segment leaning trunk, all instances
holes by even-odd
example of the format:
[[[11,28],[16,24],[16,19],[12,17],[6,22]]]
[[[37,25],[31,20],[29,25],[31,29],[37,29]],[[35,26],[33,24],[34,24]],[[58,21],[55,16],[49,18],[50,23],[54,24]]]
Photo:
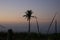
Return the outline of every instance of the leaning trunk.
[[[29,22],[29,27],[28,32],[30,32],[30,19]]]
[[[55,40],[57,40],[57,20],[55,20]]]
[[[39,34],[39,27],[38,22],[36,17],[36,20],[38,32]]]

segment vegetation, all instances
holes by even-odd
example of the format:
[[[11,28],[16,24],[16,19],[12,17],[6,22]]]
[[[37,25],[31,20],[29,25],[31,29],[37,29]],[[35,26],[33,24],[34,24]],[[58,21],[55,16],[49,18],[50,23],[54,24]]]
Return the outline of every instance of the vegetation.
[[[28,32],[26,32],[14,33],[11,28],[10,30],[9,28],[8,32],[0,32],[0,40],[60,40],[60,33],[57,33],[57,20],[56,20],[55,20],[56,15],[56,13],[54,16],[52,20],[48,29],[47,34],[45,34],[39,33],[39,28],[38,21],[36,16],[32,16],[32,12],[33,14],[32,10],[27,10],[25,15],[23,17],[27,18],[27,19],[28,22],[29,26],[28,30],[29,28]],[[37,25],[38,33],[30,32],[30,23],[31,17],[34,17],[36,20]],[[53,34],[48,34],[53,22],[54,22],[54,19],[55,21],[55,33]],[[3,25],[3,27],[4,27],[4,26]]]
[[[30,21],[32,16],[33,18],[32,14],[32,10],[28,10],[24,13],[26,13],[26,15],[22,16],[28,19],[26,20],[29,21],[29,28],[28,32],[30,32]]]
[[[54,39],[60,40],[60,33],[57,34],[57,36],[54,34],[49,34],[47,37],[47,34],[35,33],[28,33],[22,32],[20,33],[13,33],[12,38],[12,40],[48,40],[46,39],[51,40],[56,40]],[[0,32],[0,40],[7,40],[8,36],[8,33],[7,32],[3,33],[5,32]]]

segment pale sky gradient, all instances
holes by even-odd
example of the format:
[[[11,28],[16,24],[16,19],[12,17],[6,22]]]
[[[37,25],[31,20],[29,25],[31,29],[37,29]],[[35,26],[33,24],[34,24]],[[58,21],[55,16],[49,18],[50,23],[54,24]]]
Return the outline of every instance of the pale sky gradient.
[[[22,17],[25,13],[27,9],[28,10],[31,9],[32,10],[34,14],[32,15],[36,15],[38,18],[39,22],[44,22],[42,23],[46,22],[50,22],[52,19],[53,15],[57,12],[58,12],[57,19],[59,23],[60,21],[59,22],[60,18],[60,0],[0,0],[0,23],[23,23],[27,21]]]

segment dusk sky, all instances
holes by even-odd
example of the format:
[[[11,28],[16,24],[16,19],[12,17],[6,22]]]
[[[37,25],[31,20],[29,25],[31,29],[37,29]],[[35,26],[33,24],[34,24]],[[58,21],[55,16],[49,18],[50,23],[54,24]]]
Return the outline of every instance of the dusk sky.
[[[50,18],[51,20],[53,16],[57,11],[58,13],[58,18],[60,21],[59,16],[60,18],[60,0],[0,0],[0,23],[3,22],[3,23],[6,22],[20,22],[24,21],[22,22],[27,21],[23,19],[25,18],[21,17],[25,14],[25,11],[31,9],[33,11],[33,15],[36,15],[39,19],[40,23],[41,21],[45,22],[46,20],[46,22],[50,20]]]
[[[27,22],[25,18],[23,18],[23,14],[24,15],[26,11],[31,9],[33,11],[33,15],[38,17],[38,21],[41,23],[51,22],[52,18],[57,11],[57,17],[55,18],[59,21],[57,22],[60,22],[60,0],[0,0],[0,23],[23,23]],[[32,18],[31,20],[33,21],[35,19]]]

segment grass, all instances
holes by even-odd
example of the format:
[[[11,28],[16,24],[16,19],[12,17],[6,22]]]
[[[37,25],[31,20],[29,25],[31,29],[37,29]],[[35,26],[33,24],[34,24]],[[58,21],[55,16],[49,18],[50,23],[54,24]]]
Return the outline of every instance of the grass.
[[[20,33],[13,33],[12,38],[12,40],[48,40],[46,39],[51,40],[56,40],[54,39],[60,40],[60,33],[57,34],[57,37],[55,37],[55,34],[50,34],[47,36],[46,34],[36,33],[27,33],[23,32],[25,33],[22,32]],[[7,35],[9,34],[2,32],[0,32],[0,40],[7,40]]]

